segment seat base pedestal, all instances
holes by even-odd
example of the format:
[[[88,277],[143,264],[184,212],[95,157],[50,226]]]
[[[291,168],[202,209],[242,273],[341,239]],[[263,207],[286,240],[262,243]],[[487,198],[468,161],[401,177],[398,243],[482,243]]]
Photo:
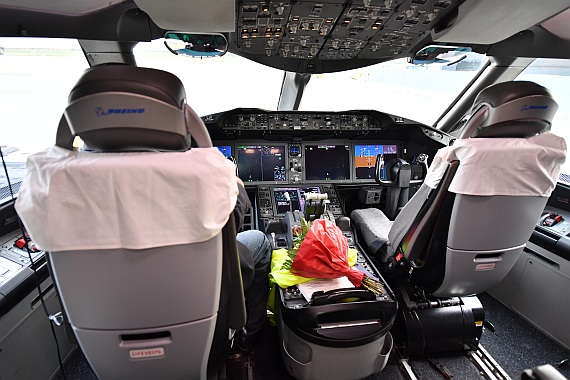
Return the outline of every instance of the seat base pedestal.
[[[394,340],[402,355],[406,357],[449,351],[458,351],[466,349],[473,349],[477,347],[482,333],[484,318],[484,312],[482,304],[476,296],[445,298],[424,297],[421,289],[404,279],[403,283],[393,286],[400,308],[392,332],[394,336]]]

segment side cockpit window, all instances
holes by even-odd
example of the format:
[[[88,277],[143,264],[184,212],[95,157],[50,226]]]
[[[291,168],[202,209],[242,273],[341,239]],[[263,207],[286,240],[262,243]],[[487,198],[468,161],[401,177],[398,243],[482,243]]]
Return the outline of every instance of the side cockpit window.
[[[29,155],[43,150],[54,144],[59,121],[68,102],[68,93],[88,64],[77,40],[26,38],[0,38],[0,143],[12,191],[10,189],[7,176],[4,169],[0,170],[0,205],[11,198],[12,194],[17,195],[20,184],[26,173],[26,160]]]
[[[523,80],[535,82],[549,89],[553,96],[559,107],[552,124],[552,132],[564,138],[569,145],[570,143],[570,60],[564,59],[552,59],[538,58],[531,64],[518,76],[516,80]],[[562,167],[559,181],[570,185],[570,162],[568,159]]]
[[[2,109],[0,127],[0,142],[3,147],[3,152],[13,152],[7,155],[7,159],[14,159],[18,155],[27,155],[44,149],[54,144],[57,126],[66,106],[70,90],[88,64],[77,40],[37,38],[0,38],[0,44],[3,54],[0,55],[0,109]]]

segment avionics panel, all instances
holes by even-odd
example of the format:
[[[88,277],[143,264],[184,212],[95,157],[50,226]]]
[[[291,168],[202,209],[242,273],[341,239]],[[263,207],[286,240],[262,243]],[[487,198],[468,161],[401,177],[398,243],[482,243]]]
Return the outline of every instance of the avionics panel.
[[[236,144],[236,158],[239,171],[239,177],[245,182],[268,183],[287,182],[287,165],[286,144],[260,144],[256,143],[250,144]]]
[[[303,180],[307,181],[334,182],[348,182],[351,178],[351,157],[350,144],[344,143],[335,143],[323,142],[312,144],[303,144],[304,162],[305,175]]]
[[[305,204],[305,199],[304,195],[307,193],[321,193],[321,190],[319,186],[310,186],[306,187],[273,187],[271,191],[273,200],[274,215],[282,215],[289,211],[300,211],[304,210]]]
[[[399,144],[395,142],[374,142],[370,143],[354,144],[353,148],[354,160],[354,166],[353,179],[356,181],[375,181],[375,167],[378,155],[380,155],[380,177],[383,179],[387,179],[386,165],[392,160],[399,157]]]
[[[230,158],[234,157],[233,146],[230,144],[218,143],[220,144],[216,144],[216,146],[219,150],[226,158]]]

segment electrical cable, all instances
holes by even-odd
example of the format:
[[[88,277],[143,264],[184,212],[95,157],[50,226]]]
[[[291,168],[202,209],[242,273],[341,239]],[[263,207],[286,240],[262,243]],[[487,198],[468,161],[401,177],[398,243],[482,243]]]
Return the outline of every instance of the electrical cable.
[[[56,347],[59,367],[63,380],[67,380],[65,373],[61,356],[60,348],[54,326],[54,319],[50,314],[45,303],[38,274],[29,248],[29,244],[30,240],[27,236],[23,225],[21,219],[17,216],[19,227],[25,242],[24,246],[30,261],[30,266],[33,271],[36,288],[37,289],[40,301],[45,314],[48,319]],[[0,147],[0,158],[1,158],[12,202],[15,202],[15,197],[9,175],[2,149]]]

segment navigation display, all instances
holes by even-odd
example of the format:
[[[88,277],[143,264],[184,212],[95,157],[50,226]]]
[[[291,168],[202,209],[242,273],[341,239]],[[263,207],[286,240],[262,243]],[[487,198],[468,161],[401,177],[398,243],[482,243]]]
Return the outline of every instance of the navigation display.
[[[241,145],[237,147],[237,163],[239,171],[239,177],[245,182],[286,182],[286,166],[285,145]]]
[[[217,146],[217,147],[222,154],[227,158],[233,157],[232,156],[232,146],[228,145],[219,145],[221,146]]]
[[[375,176],[375,168],[377,157],[380,154],[380,179],[387,179],[386,166],[389,161],[398,157],[398,150],[396,144],[368,144],[366,145],[354,145],[355,179],[358,180],[364,180],[369,179],[374,180]]]
[[[345,180],[350,179],[350,148],[348,144],[331,145],[323,144],[306,144],[304,149],[306,180],[326,181]]]

